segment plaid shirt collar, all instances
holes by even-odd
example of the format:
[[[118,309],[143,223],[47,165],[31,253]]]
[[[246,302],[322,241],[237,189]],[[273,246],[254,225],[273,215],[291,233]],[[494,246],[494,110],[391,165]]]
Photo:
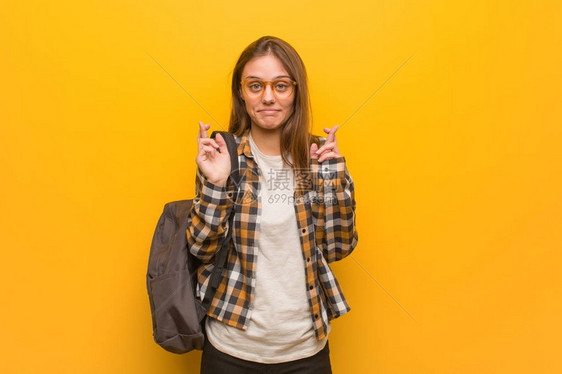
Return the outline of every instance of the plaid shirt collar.
[[[312,169],[300,170],[295,171],[295,183],[296,183],[294,196],[297,200],[297,204],[303,203],[303,199],[306,194],[312,192],[313,184],[314,171],[318,170],[320,165],[316,159],[311,159],[310,162]],[[240,142],[237,148],[237,153],[240,161],[242,160],[240,157],[243,153],[246,158],[245,164],[248,169],[246,175],[246,182],[253,182],[257,183],[259,179],[259,170],[256,165],[255,160],[251,151],[250,141],[249,140],[250,128],[246,128],[240,136]],[[321,136],[321,145],[327,139]]]
[[[237,150],[238,150],[238,156],[240,156],[243,152],[246,157],[254,159],[252,154],[249,142],[249,138],[250,128],[248,128],[242,133],[240,143]]]

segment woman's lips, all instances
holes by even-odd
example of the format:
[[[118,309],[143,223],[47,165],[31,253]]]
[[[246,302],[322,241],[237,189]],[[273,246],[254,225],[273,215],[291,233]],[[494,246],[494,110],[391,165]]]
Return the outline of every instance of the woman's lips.
[[[260,113],[269,114],[274,114],[280,111],[276,110],[263,110],[261,111],[260,112]]]

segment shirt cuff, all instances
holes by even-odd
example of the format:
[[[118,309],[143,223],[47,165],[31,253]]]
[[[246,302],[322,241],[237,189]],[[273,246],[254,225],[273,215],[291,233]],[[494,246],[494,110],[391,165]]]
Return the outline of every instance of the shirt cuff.
[[[324,160],[318,163],[318,159],[311,159],[311,172],[312,170],[314,188],[320,196],[325,192],[334,191],[339,191],[346,181],[346,162],[344,156]]]
[[[209,181],[198,168],[198,176],[199,176],[202,188],[201,193],[201,200],[206,203],[220,206],[223,205],[223,206],[232,205],[232,191],[229,191],[229,180],[225,186],[221,186],[213,183]]]

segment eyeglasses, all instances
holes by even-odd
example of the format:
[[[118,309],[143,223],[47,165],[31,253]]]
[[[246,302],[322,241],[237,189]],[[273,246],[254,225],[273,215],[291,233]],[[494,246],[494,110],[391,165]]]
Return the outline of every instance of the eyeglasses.
[[[291,96],[294,90],[294,86],[296,86],[297,82],[286,78],[273,81],[263,81],[253,78],[241,80],[241,84],[245,93],[248,97],[255,98],[261,98],[265,91],[265,87],[269,84],[271,85],[274,95],[279,99],[285,99]]]

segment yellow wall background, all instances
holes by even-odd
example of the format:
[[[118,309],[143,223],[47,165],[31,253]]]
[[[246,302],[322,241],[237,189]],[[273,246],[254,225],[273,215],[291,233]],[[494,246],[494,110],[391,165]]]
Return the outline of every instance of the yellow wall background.
[[[242,49],[262,35],[279,36],[295,46],[309,70],[316,133],[339,123],[338,142],[356,186],[359,244],[351,257],[332,265],[353,310],[333,322],[330,344],[333,373],[559,373],[562,365],[555,357],[560,348],[562,209],[561,53],[560,2],[550,1],[357,1],[290,1],[276,3],[215,1],[51,1],[3,2],[0,14],[1,232],[2,236],[1,361],[5,373],[198,373],[201,351],[179,356],[164,351],[154,343],[145,279],[149,248],[156,223],[166,201],[193,198],[198,121],[212,124],[211,131],[228,128],[230,73]]]

